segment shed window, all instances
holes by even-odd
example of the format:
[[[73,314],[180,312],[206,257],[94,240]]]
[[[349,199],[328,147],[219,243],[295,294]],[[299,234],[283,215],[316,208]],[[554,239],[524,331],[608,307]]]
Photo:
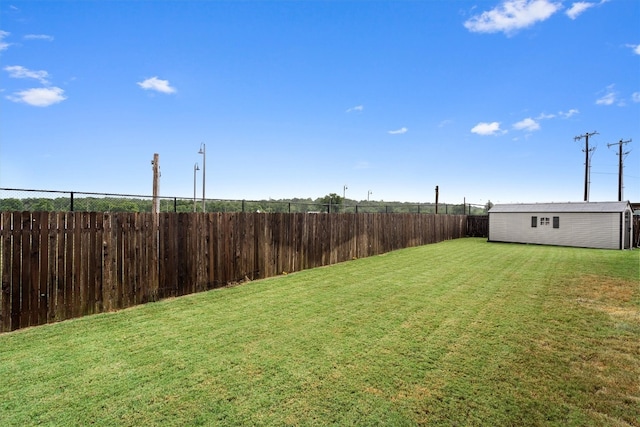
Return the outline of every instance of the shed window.
[[[537,227],[537,216],[532,216],[531,219],[531,227],[533,228]]]
[[[548,217],[543,217],[541,218],[540,219],[540,224],[541,226],[545,225],[549,225],[549,221],[550,222]]]
[[[558,216],[554,216],[553,219],[553,228],[559,228],[560,223],[559,218]]]

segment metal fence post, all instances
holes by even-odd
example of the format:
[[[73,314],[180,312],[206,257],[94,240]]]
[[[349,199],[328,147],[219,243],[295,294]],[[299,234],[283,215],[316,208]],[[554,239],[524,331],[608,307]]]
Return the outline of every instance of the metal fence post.
[[[73,212],[74,210],[74,192],[70,192],[70,211]]]

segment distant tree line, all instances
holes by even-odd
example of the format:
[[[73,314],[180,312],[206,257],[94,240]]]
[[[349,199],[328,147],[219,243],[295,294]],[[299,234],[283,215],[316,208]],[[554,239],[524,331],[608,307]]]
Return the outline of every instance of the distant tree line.
[[[355,213],[436,213],[436,204],[422,204],[407,202],[361,201],[346,199],[333,193],[316,199],[306,198],[250,201],[246,200],[205,200],[205,208],[207,212],[260,212],[273,213],[278,212]],[[124,197],[58,197],[54,198],[35,197],[31,198],[0,198],[0,211],[66,211],[95,212],[152,212],[152,199]],[[191,199],[162,197],[160,201],[160,212],[203,212],[202,199],[195,202]],[[489,201],[485,206],[454,204],[438,204],[438,214],[459,214],[484,215],[492,205]]]

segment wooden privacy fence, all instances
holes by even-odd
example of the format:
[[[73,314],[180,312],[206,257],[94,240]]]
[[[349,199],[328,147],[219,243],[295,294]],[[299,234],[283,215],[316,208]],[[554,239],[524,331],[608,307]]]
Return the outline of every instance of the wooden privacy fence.
[[[128,307],[164,298],[203,291],[241,281],[258,279],[383,253],[397,249],[465,237],[466,217],[462,215],[394,214],[225,213],[124,213],[50,212],[0,212],[0,261],[1,279],[0,306],[0,332]]]
[[[489,227],[488,215],[482,215],[480,216],[467,216],[466,221],[467,225],[466,232],[467,237],[488,237],[488,225]]]

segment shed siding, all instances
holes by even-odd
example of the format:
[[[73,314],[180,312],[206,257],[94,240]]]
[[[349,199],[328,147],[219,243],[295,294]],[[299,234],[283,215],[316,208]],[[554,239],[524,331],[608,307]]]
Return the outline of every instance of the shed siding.
[[[496,212],[489,215],[489,241],[495,241],[525,243],[611,249],[620,249],[620,213],[615,212]],[[531,216],[538,217],[538,227],[531,227]],[[559,228],[553,228],[553,216],[559,217]],[[540,225],[540,218],[549,218],[549,225]]]

